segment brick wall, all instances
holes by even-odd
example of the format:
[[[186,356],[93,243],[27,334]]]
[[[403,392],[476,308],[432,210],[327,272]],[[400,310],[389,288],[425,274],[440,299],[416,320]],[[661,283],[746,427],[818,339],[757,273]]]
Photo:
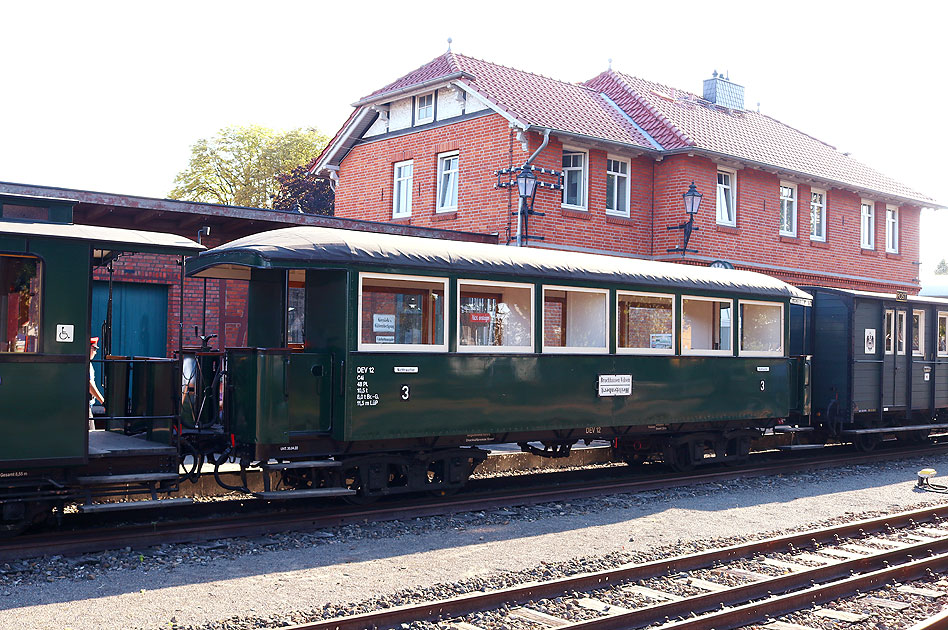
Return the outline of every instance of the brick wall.
[[[876,248],[869,251],[860,248],[860,195],[841,189],[827,189],[826,242],[810,241],[810,183],[797,182],[797,237],[779,236],[780,176],[751,168],[736,169],[737,226],[723,226],[716,223],[717,165],[705,156],[683,154],[667,156],[658,161],[648,156],[615,155],[629,162],[630,210],[628,219],[606,215],[606,160],[611,154],[602,149],[569,145],[586,152],[588,184],[586,210],[563,208],[561,192],[539,189],[534,208],[547,216],[530,218],[529,234],[545,238],[529,245],[563,247],[705,265],[712,259],[724,259],[736,266],[766,273],[795,284],[813,284],[892,292],[899,289],[917,293],[918,231],[920,208],[906,205],[899,207],[899,254],[885,253],[885,203],[876,202]],[[412,217],[395,222],[498,234],[501,244],[516,232],[508,213],[517,205],[516,190],[495,189],[497,169],[522,164],[541,142],[540,134],[528,133],[529,153],[517,142],[505,119],[496,113],[443,126],[357,145],[341,162],[336,197],[337,216],[392,222],[393,163],[411,158],[414,162]],[[437,154],[448,150],[459,150],[459,200],[457,213],[436,214]],[[668,254],[667,250],[681,245],[682,232],[666,229],[686,220],[682,196],[692,181],[704,196],[689,248],[699,252],[686,258]],[[533,163],[537,166],[561,170],[563,143],[555,135]]]

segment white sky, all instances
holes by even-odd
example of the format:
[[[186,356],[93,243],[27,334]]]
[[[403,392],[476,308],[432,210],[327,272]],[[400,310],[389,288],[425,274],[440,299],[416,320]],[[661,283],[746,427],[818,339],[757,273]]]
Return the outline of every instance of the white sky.
[[[33,2],[0,0],[2,83],[0,99],[0,181],[163,197],[172,189],[174,176],[188,164],[191,143],[229,125],[259,124],[280,129],[314,126],[331,136],[350,114],[352,102],[443,53],[451,36],[455,52],[569,81],[584,81],[606,68],[609,57],[617,70],[700,93],[701,83],[715,68],[746,88],[746,104],[831,144],[947,205],[948,59],[943,42],[946,7],[934,2],[832,2],[599,2],[377,2],[201,1],[127,2]],[[922,239],[923,281],[939,259],[948,256],[948,210],[923,212]]]

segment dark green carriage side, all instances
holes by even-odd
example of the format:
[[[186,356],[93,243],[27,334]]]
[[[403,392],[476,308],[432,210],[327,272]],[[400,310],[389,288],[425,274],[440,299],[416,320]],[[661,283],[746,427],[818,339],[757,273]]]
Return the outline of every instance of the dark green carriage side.
[[[779,281],[756,274],[558,252],[451,243],[426,239],[359,234],[321,228],[293,228],[249,237],[206,253],[188,262],[189,275],[250,279],[250,349],[231,349],[228,367],[231,418],[236,439],[255,446],[258,456],[327,454],[325,441],[309,450],[306,440],[324,438],[343,443],[418,439],[458,443],[494,440],[512,434],[539,435],[555,431],[575,438],[594,437],[605,428],[679,424],[773,424],[800,404],[790,383],[799,376],[785,349],[781,356],[656,356],[615,354],[615,291],[660,291],[676,296],[676,329],[680,327],[681,295],[737,299],[756,300],[782,305],[784,349],[789,335],[789,299],[810,297]],[[544,354],[537,333],[531,353],[457,352],[457,321],[449,316],[446,327],[447,348],[440,351],[358,351],[359,274],[363,272],[446,279],[448,283],[447,311],[457,310],[458,280],[503,280],[535,284],[533,310],[539,332],[543,284],[609,289],[608,349],[600,354]],[[287,348],[282,323],[287,314],[283,292],[295,270],[306,270],[306,346],[296,351]],[[599,375],[632,375],[632,395],[601,397],[597,384]],[[731,348],[738,348],[738,327],[732,326]]]
[[[130,251],[172,254],[194,253],[203,248],[189,240],[174,236],[70,224],[72,203],[42,198],[0,195],[0,257],[36,260],[41,270],[40,289],[31,299],[39,301],[39,332],[35,345],[0,351],[0,429],[4,438],[0,443],[0,469],[6,470],[82,463],[87,460],[88,390],[91,295],[91,275],[94,257],[102,257],[113,251]],[[174,375],[156,364],[140,371],[133,400],[150,414],[163,414],[173,406]]]

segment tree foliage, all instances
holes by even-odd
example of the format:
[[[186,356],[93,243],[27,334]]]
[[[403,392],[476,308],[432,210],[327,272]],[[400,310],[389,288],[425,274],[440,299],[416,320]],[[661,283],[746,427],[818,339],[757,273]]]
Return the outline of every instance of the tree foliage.
[[[279,190],[273,201],[274,209],[332,216],[334,212],[334,193],[328,181],[324,179],[320,179],[310,173],[306,165],[300,165],[289,172],[277,175]]]
[[[313,129],[298,129],[282,132],[255,125],[222,128],[215,136],[198,140],[191,148],[191,158],[188,167],[175,177],[175,187],[169,194],[170,198],[184,200],[263,208],[271,208],[273,199],[279,191],[278,175],[289,172],[316,157],[328,141],[327,137]]]
[[[948,275],[948,264],[944,258],[935,266],[934,272],[935,275]]]

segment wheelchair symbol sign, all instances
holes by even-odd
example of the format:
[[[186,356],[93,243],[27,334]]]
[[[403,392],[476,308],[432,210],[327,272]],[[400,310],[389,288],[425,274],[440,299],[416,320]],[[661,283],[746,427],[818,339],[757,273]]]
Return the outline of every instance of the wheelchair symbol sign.
[[[74,342],[74,325],[68,324],[57,324],[56,329],[56,341],[62,343],[67,343]]]

